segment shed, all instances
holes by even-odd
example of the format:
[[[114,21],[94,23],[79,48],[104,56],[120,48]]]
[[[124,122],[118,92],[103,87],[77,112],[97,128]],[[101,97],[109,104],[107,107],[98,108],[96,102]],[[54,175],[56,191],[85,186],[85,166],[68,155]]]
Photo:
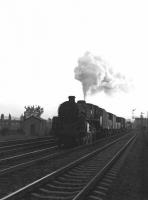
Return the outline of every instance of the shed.
[[[24,131],[26,135],[35,136],[42,136],[46,134],[46,120],[44,120],[44,119],[33,116],[31,116],[27,118],[22,122],[22,130]]]

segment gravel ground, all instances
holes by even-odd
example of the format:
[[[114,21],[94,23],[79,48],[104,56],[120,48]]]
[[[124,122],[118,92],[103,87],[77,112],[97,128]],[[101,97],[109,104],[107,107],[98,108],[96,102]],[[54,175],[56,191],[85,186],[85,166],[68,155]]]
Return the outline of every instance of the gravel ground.
[[[71,155],[67,155],[67,159],[60,158],[57,160],[48,160],[42,161],[37,164],[23,169],[17,170],[17,172],[10,173],[7,175],[5,175],[1,176],[0,187],[0,198],[5,195],[14,191],[37,179],[42,177],[49,173],[50,173],[59,168],[80,157],[93,149],[94,149],[94,144],[93,146],[88,148],[83,151],[81,149],[81,154],[79,151],[79,154],[75,152],[70,154]],[[102,144],[105,144],[110,141],[112,141],[115,139],[113,138],[108,138],[96,146],[100,147],[104,145]]]
[[[108,195],[106,199],[109,200],[148,200],[148,149],[148,132],[144,131],[138,131],[137,141],[136,142],[130,152],[123,166],[122,166],[119,174],[118,177],[110,189]]]
[[[36,138],[38,137],[34,137],[18,134],[20,133],[16,134],[18,133],[11,135],[6,135],[4,136],[0,135],[0,141],[3,142],[17,140],[24,139],[22,140],[29,139]]]

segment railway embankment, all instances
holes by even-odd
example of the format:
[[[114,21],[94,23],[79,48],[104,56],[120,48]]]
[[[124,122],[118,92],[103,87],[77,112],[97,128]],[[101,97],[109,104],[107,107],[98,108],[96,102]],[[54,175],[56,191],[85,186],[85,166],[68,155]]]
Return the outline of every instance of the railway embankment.
[[[107,199],[112,200],[147,200],[148,198],[148,187],[147,189],[148,183],[148,131],[143,130],[141,131],[137,131],[137,138],[136,142],[133,147],[130,151],[128,156],[124,163],[124,165],[122,166],[119,174],[118,177],[110,189],[108,193]]]

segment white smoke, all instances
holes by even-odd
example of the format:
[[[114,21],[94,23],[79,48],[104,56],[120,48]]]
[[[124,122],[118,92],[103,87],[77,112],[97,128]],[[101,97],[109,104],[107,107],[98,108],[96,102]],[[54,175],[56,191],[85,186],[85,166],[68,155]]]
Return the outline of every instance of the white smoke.
[[[104,91],[106,94],[110,95],[116,92],[121,91],[127,92],[128,90],[129,84],[125,77],[119,73],[114,73],[112,69],[108,67],[108,65],[99,57],[91,55],[91,53],[89,52],[87,52],[83,55],[85,56],[80,57],[78,61],[78,65],[75,69],[74,71],[75,73],[75,79],[79,80],[82,84],[84,97],[84,100],[89,92],[89,94],[94,94],[100,91]]]

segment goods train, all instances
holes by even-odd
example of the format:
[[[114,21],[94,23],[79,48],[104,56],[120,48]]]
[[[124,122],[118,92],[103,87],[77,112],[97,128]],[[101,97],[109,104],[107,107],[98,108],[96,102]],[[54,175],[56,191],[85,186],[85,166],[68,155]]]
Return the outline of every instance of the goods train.
[[[86,102],[82,100],[75,102],[75,96],[69,96],[69,101],[67,101],[61,104],[58,109],[58,116],[53,118],[52,123],[52,131],[55,135],[57,138],[59,146],[60,147],[64,146],[69,147],[77,145],[92,143],[95,140],[109,134],[113,134],[118,131],[125,128],[125,119],[120,117],[118,117],[113,114],[108,112],[104,109],[101,108],[97,106]]]

